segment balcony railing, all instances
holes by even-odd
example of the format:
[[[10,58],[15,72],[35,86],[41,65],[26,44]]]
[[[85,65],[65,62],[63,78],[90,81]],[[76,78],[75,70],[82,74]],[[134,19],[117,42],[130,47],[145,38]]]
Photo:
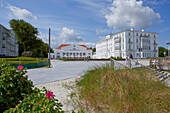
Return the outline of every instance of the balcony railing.
[[[157,52],[159,50],[154,50],[152,51]]]
[[[155,46],[159,44],[155,43],[153,43],[154,46],[155,44]]]
[[[128,44],[132,44],[132,42],[130,41],[128,41]]]
[[[129,51],[133,51],[133,49],[128,49]]]

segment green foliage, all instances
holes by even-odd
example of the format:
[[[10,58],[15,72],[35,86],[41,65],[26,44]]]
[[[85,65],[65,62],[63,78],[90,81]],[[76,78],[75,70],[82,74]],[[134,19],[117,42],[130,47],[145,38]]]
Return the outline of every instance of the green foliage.
[[[32,57],[2,58],[2,59],[6,60],[10,65],[18,65],[18,64],[33,64],[33,63],[42,63],[42,62],[47,62],[47,58],[44,59],[36,59],[36,58],[32,58]],[[1,58],[0,58],[1,59]],[[20,61],[19,61],[20,60]]]
[[[67,61],[67,59],[65,58],[61,58],[58,60]]]
[[[36,28],[30,24],[26,22],[23,20],[17,20],[13,19],[8,23],[10,23],[10,27],[11,27],[15,34],[15,36],[18,40],[20,44],[22,44],[24,51],[30,50],[28,49],[32,46],[34,46],[33,43],[34,45],[34,41],[36,41],[38,33],[38,32],[37,28]]]
[[[47,98],[45,94],[47,94],[47,90],[44,88],[41,90],[40,90],[36,88],[35,88],[33,93],[32,93],[29,95],[23,94],[24,98],[21,103],[20,103],[14,108],[10,108],[10,109],[5,111],[4,113],[19,113],[23,112],[26,113],[24,112],[37,113],[64,113],[64,111],[62,111],[62,104],[58,102],[58,100],[53,97],[50,99]]]
[[[144,69],[132,70],[114,70],[113,67],[109,67],[109,65],[105,65],[107,66],[97,67],[91,70],[87,71],[83,78],[78,81],[77,82],[77,86],[74,93],[76,98],[77,98],[76,94],[77,95],[79,96],[78,100],[73,100],[77,103],[74,105],[83,106],[83,110],[88,112],[92,112],[92,111],[97,113],[100,112],[104,113],[106,112],[111,113],[117,111],[115,112],[122,113],[137,113],[137,112],[141,113],[154,112],[165,113],[169,111],[170,89],[169,87],[153,78],[153,72]]]
[[[158,53],[159,55],[157,56],[161,57],[165,57],[164,54],[165,51],[166,53],[166,57],[168,54],[168,50],[163,47],[158,47],[159,52]]]
[[[109,58],[114,59],[114,57],[112,56]]]
[[[32,81],[30,80],[28,80],[28,76],[24,74],[27,72],[26,69],[18,69],[9,66],[6,61],[0,59],[0,112],[9,113],[64,113],[64,111],[62,109],[62,104],[58,102],[58,100],[53,97],[55,97],[54,94],[52,98],[47,97],[47,91],[44,87],[41,91],[37,88],[32,89],[34,88]],[[84,113],[82,110],[77,113]],[[72,111],[73,113],[75,112],[73,111]]]
[[[16,104],[20,102],[19,101],[23,99],[22,93],[23,94],[31,94],[33,85],[32,81],[28,80],[28,76],[24,74],[27,72],[26,69],[17,70],[16,68],[12,67],[11,67],[4,61],[0,60],[0,93],[1,91],[0,96],[0,111],[3,111],[10,108],[11,107],[15,107]]]
[[[8,23],[10,23],[10,27],[11,27],[15,34],[15,36],[18,40],[19,44],[19,56],[21,55],[23,51],[31,51],[33,52],[33,56],[36,57],[46,57],[48,56],[49,48],[48,44],[43,42],[41,39],[38,39],[38,29],[33,26],[29,23],[28,23],[23,20],[17,20],[13,19]],[[51,47],[51,50],[50,48],[51,53],[55,53],[54,52]]]

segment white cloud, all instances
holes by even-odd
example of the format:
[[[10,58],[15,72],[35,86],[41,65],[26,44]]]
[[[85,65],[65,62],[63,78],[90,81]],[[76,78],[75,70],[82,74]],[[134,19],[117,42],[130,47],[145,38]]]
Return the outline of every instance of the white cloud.
[[[159,0],[155,0],[147,1],[149,0],[144,0],[145,5],[146,4],[155,5],[160,5],[169,4],[170,2],[169,0],[163,0],[157,1]]]
[[[107,12],[107,14],[105,14],[106,21],[108,26],[111,27],[115,28],[113,29],[131,28],[139,28],[137,29],[153,27],[154,26],[161,22],[160,18],[160,14],[159,13],[155,13],[152,8],[143,6],[143,1],[129,0],[114,0],[111,7],[108,7]]]
[[[99,40],[102,40],[106,38],[105,36],[99,36]]]
[[[62,40],[62,43],[75,43],[84,41],[84,39],[80,36],[72,29],[66,28],[68,27],[63,27],[61,33],[59,35],[60,40]]]
[[[61,43],[58,39],[58,38],[52,35],[50,38],[50,44],[53,49],[56,49]],[[44,41],[42,42],[46,42],[45,43],[49,44],[49,35],[48,34],[44,34],[40,32],[38,37]]]
[[[83,42],[85,43],[81,43],[79,44],[86,45],[87,47],[91,47],[94,48],[96,44],[92,42]]]
[[[105,29],[96,29],[96,33],[97,35],[107,32],[107,30]]]
[[[8,4],[7,8],[10,9],[10,10],[14,16],[18,18],[19,19],[24,19],[31,20],[35,20],[38,18],[35,16],[33,16],[31,12],[26,9],[22,9],[15,6],[11,6],[13,5]]]

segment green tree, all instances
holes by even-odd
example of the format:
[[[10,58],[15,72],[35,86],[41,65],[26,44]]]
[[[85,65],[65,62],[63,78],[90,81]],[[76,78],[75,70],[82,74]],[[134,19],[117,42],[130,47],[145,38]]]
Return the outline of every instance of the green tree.
[[[28,23],[23,20],[17,20],[13,19],[8,23],[10,23],[10,27],[11,27],[15,34],[15,36],[18,40],[20,45],[21,44],[22,46],[24,51],[28,51],[31,47],[32,45],[33,47],[35,43],[33,42],[36,41],[38,33],[38,32],[37,28],[36,28],[29,23]]]
[[[29,23],[28,23],[23,20],[16,20],[14,19],[9,22],[10,23],[10,27],[11,27],[15,34],[15,36],[18,40],[19,44],[19,55],[21,55],[23,51],[31,51],[33,52],[33,56],[36,57],[46,57],[48,56],[49,48],[48,44],[43,42],[42,40],[37,37],[38,36],[38,32],[37,28],[36,28]],[[52,54],[54,52],[52,48],[50,50]]]
[[[164,52],[166,52],[166,57],[168,54],[168,50],[163,47],[158,47],[159,53],[159,57],[164,57]]]

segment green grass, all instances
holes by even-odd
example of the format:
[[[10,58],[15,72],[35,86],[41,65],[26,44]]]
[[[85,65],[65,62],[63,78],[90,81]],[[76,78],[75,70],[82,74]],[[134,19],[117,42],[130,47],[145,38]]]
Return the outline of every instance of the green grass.
[[[46,57],[44,60],[40,59],[38,59],[38,62],[36,58],[28,57],[18,57],[16,58],[0,58],[0,59],[4,59],[5,60],[9,63],[11,64],[9,65],[13,65],[24,64],[29,64],[36,63],[39,62],[37,63],[47,62],[48,59]]]
[[[86,72],[86,73],[81,80],[77,81],[76,91],[70,96],[75,97],[72,95],[76,94],[78,95],[78,99],[74,98],[73,99],[76,105],[82,109],[87,112],[106,113],[115,113],[113,112],[120,113],[151,113],[155,112],[160,113],[168,113],[169,110],[170,112],[170,89],[169,87],[153,78],[153,72],[144,69],[136,70],[117,70],[117,71],[107,65],[108,66],[97,67],[93,69]]]

